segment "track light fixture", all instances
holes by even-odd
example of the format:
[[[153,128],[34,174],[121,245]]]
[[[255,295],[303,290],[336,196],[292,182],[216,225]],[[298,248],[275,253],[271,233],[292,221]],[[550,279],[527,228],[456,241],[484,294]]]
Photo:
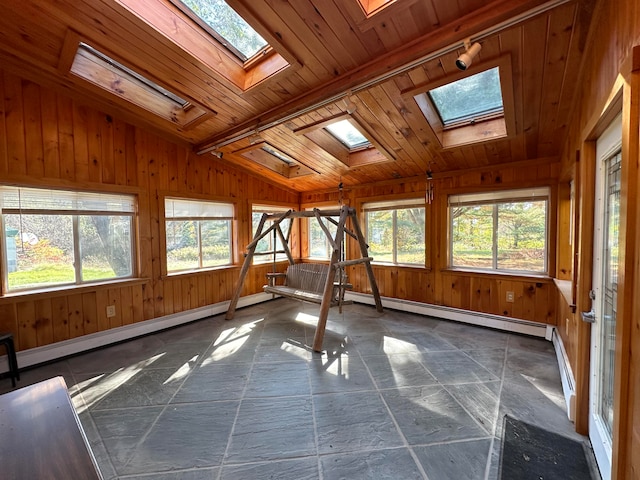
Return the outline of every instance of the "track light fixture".
[[[260,135],[257,129],[254,133],[249,136],[249,140],[251,145],[253,145],[259,143],[263,141],[263,139]]]
[[[463,71],[467,70],[471,65],[473,60],[481,50],[481,45],[478,43],[471,44],[470,37],[464,41],[465,52],[459,56],[456,62],[457,68]]]
[[[343,100],[345,107],[346,112],[351,115],[352,114],[357,110],[357,106],[353,101],[351,92],[349,92],[344,98]]]

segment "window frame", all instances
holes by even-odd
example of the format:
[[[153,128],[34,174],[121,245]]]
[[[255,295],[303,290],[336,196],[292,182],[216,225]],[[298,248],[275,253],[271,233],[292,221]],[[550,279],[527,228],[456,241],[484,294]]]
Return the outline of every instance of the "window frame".
[[[460,71],[437,80],[408,89],[401,92],[402,97],[405,101],[416,105],[422,113],[424,121],[435,137],[443,150],[480,143],[500,140],[515,136],[517,132],[515,114],[515,103],[513,89],[513,72],[510,54],[506,54],[492,60],[475,64],[468,70]],[[497,67],[499,74],[503,109],[501,114],[495,113],[486,115],[449,125],[444,125],[437,108],[430,98],[429,91],[434,89]]]
[[[181,0],[169,0],[172,4],[199,26],[224,48],[231,52],[245,67],[249,64],[259,62],[268,55],[273,52],[273,48],[268,41],[245,20],[243,16],[239,13],[225,0],[223,0],[227,7],[232,10],[259,36],[267,43],[250,57],[246,57],[230,40],[226,38],[220,33],[203,18],[195,12],[185,3]]]
[[[1,295],[16,294],[26,294],[87,286],[97,284],[127,281],[137,278],[138,270],[137,238],[138,216],[138,199],[136,194],[130,193],[120,193],[97,191],[46,188],[22,185],[0,185],[0,231],[6,232],[5,215],[38,215],[67,216],[71,217],[71,229],[73,248],[73,255],[72,266],[74,274],[74,281],[9,289],[9,281],[8,256],[6,234],[2,234],[0,240],[0,260],[2,268]],[[82,216],[106,216],[129,217],[129,235],[130,239],[129,252],[130,274],[125,276],[117,276],[106,278],[83,280],[83,261],[81,245],[80,220]],[[93,196],[104,201],[108,198],[128,197],[131,205],[130,211],[122,210],[99,210],[84,208],[25,208],[21,205],[17,208],[4,208],[2,204],[3,190],[10,190],[25,191],[41,191],[43,200],[48,194],[67,192],[68,197],[81,196],[88,197]]]
[[[236,207],[234,203],[227,201],[188,197],[180,197],[171,195],[167,195],[162,198],[164,203],[163,218],[164,222],[163,249],[165,253],[164,258],[164,269],[167,275],[171,276],[213,270],[223,268],[228,268],[234,265],[235,253],[235,227]],[[167,223],[170,221],[181,221],[227,221],[229,230],[228,234],[229,244],[229,262],[224,264],[208,266],[203,266],[202,243],[201,237],[202,233],[202,225],[198,223],[197,235],[198,257],[198,267],[175,270],[169,270],[167,239]],[[173,201],[180,202],[186,202],[216,205],[220,205],[231,208],[231,215],[218,217],[212,216],[167,216],[167,201]]]
[[[396,160],[395,156],[381,143],[377,139],[356,117],[348,113],[341,113],[293,130],[295,135],[303,135],[313,142],[338,161],[350,168],[355,168],[368,165]],[[326,126],[343,120],[347,121],[369,141],[370,145],[361,146],[351,149],[326,129]]]
[[[307,250],[303,252],[306,259],[317,261],[330,261],[332,250],[327,238],[324,234],[324,246],[326,247],[327,255],[326,257],[312,256],[312,247],[311,226],[314,221],[317,225],[317,219],[314,217],[308,217],[304,223],[305,229],[303,240],[306,236],[306,241],[304,247]],[[301,205],[301,211],[311,211],[315,208],[319,208],[321,210],[338,210],[341,208],[339,203],[327,202],[319,203]],[[344,254],[346,259],[347,242],[345,237],[344,248]],[[335,217],[335,221],[339,221],[339,217]]]
[[[547,186],[537,186],[539,187],[521,188],[484,192],[478,192],[454,194],[449,194],[447,199],[448,263],[448,269],[459,271],[471,271],[498,274],[535,276],[547,276],[551,275],[552,253],[550,249],[550,244],[552,224],[552,201],[553,193],[551,187]],[[510,203],[525,203],[532,200],[537,201],[545,201],[544,265],[542,270],[524,270],[497,268],[498,260],[497,230],[498,220],[498,207],[503,204]],[[453,257],[454,250],[453,246],[454,238],[452,209],[465,204],[479,206],[493,206],[492,221],[492,268],[455,265]]]
[[[392,251],[392,261],[376,261],[375,256],[372,263],[380,265],[427,268],[428,261],[427,242],[427,229],[428,225],[427,216],[427,209],[424,197],[416,197],[412,196],[410,197],[387,200],[378,200],[364,201],[361,205],[363,220],[365,241],[369,244],[369,229],[370,231],[368,212],[393,211],[392,218],[392,236],[393,240]],[[420,263],[416,263],[398,262],[397,229],[397,211],[400,210],[410,209],[411,208],[419,208],[424,210],[424,261]]]
[[[255,232],[253,222],[253,217],[254,213],[260,213],[279,214],[287,212],[289,210],[295,210],[295,206],[290,206],[283,204],[268,204],[256,202],[251,204],[250,236],[251,242],[255,236]],[[273,262],[273,255],[255,255],[255,251],[252,261],[252,265],[265,265]],[[289,247],[293,257],[293,252],[291,248],[291,241],[294,231],[294,221],[292,221],[290,227],[290,232],[288,233]],[[280,254],[276,254],[276,263],[288,261],[286,253],[282,253]],[[268,237],[269,247],[272,247],[272,235],[269,235],[264,238]],[[283,234],[288,235],[283,230]],[[266,260],[259,260],[263,258]]]

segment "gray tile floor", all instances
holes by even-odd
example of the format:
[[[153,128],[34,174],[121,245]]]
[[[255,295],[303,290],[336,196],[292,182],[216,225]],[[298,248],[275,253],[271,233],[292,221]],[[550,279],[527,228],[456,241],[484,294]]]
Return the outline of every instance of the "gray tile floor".
[[[21,386],[60,374],[64,377],[105,479],[280,479],[425,479],[434,480],[497,479],[502,425],[505,413],[581,441],[566,416],[557,363],[551,342],[390,310],[379,315],[372,306],[348,305],[342,314],[332,308],[325,338],[326,354],[315,354],[306,346],[312,342],[318,306],[281,299],[237,311],[234,321],[225,321],[222,315],[22,372]],[[11,388],[9,379],[0,382],[0,393]]]

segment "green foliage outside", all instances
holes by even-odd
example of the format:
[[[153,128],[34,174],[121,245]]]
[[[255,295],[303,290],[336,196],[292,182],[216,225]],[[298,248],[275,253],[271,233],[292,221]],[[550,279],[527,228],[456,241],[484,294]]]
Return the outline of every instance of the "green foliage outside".
[[[224,0],[182,0],[194,13],[204,21],[217,33],[231,44],[247,58],[251,58],[268,43],[232,9],[227,4]]]
[[[24,215],[3,215],[6,230],[19,232],[11,238],[15,245],[15,271],[9,271],[7,275],[9,289],[16,289],[70,283],[116,278],[130,275],[132,271],[131,258],[131,216],[88,215]],[[78,219],[77,235],[81,253],[80,257],[81,279],[75,279],[74,258],[74,236],[73,221],[74,217]]]
[[[166,222],[167,268],[169,272],[210,267],[221,265],[228,265],[231,261],[230,238],[230,221],[225,219],[221,220],[206,219],[202,220],[174,220]]]
[[[407,208],[395,210],[384,210],[367,212],[367,242],[369,246],[369,254],[373,257],[375,262],[425,265],[425,208]]]
[[[451,208],[452,228],[453,266],[458,266],[507,270],[543,272],[545,267],[546,241],[546,201],[536,201],[534,202],[517,202],[487,205],[455,207]],[[493,252],[494,235],[497,248],[497,252]],[[494,232],[494,221],[498,226]]]

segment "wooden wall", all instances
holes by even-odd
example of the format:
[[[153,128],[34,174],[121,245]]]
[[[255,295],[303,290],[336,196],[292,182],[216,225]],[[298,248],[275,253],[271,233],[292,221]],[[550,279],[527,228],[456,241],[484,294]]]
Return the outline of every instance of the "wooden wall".
[[[568,314],[565,327],[560,329],[575,374],[578,391],[576,426],[585,434],[588,428],[589,326],[579,320],[579,312],[590,308],[588,292],[591,287],[591,257],[592,231],[584,217],[592,216],[593,194],[589,194],[593,179],[593,139],[597,134],[596,127],[599,122],[606,122],[603,113],[611,103],[611,94],[621,85],[623,92],[622,106],[615,106],[613,110],[626,112],[623,121],[623,184],[621,240],[621,255],[625,260],[620,269],[617,339],[616,343],[615,414],[612,479],[640,479],[640,401],[640,324],[638,318],[640,307],[637,265],[640,246],[637,211],[638,127],[638,84],[633,90],[631,78],[640,74],[629,74],[633,69],[640,68],[640,51],[635,46],[640,45],[640,4],[631,0],[600,0],[595,11],[577,93],[577,100],[570,124],[562,160],[562,180],[577,179],[582,191],[578,204],[583,206],[580,212],[582,222],[587,224],[579,240],[579,269],[572,278],[577,287],[577,312],[574,316]],[[567,250],[560,253],[566,260],[571,253]]]
[[[448,269],[448,242],[447,195],[453,193],[515,188],[538,185],[552,186],[550,229],[550,239],[556,239],[555,214],[556,190],[559,165],[546,160],[542,160],[499,167],[489,167],[452,174],[442,174],[434,179],[435,201],[426,207],[427,231],[427,268],[414,267],[373,265],[374,273],[381,295],[391,297],[522,319],[554,325],[556,321],[556,306],[557,290],[551,278],[464,272]],[[413,178],[346,189],[343,193],[345,202],[358,208],[363,202],[394,198],[424,198],[425,178]],[[355,291],[369,293],[368,281],[363,267],[350,267],[349,278]],[[337,191],[303,193],[300,200],[304,204],[337,202]],[[552,241],[550,264],[552,277],[555,271],[555,251]],[[347,247],[347,252],[358,252],[357,244],[352,239]],[[513,291],[515,297],[512,303],[506,301],[506,291]]]
[[[220,161],[211,155],[197,156],[186,146],[176,144],[80,104],[68,97],[6,72],[0,72],[0,183],[130,193],[138,196],[138,239],[139,279],[115,283],[20,295],[0,297],[0,330],[14,332],[19,350],[41,346],[79,336],[212,304],[230,299],[240,265],[198,273],[167,276],[163,253],[163,195],[216,199],[236,203],[236,219],[234,227],[241,254],[251,235],[250,212],[251,202],[299,204],[299,194],[270,184]],[[244,290],[245,294],[260,292],[269,265],[252,268]],[[116,317],[106,318],[106,305],[116,305]]]

